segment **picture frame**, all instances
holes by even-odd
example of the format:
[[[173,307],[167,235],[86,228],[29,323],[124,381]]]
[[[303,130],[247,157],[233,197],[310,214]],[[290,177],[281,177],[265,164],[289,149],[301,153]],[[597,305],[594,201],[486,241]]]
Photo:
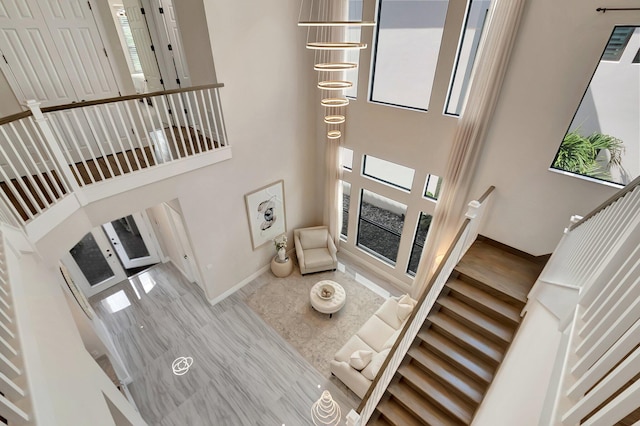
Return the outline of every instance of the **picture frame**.
[[[245,201],[253,250],[271,241],[277,236],[286,232],[285,196],[284,191],[284,180],[279,180],[270,184],[255,190],[245,195]]]

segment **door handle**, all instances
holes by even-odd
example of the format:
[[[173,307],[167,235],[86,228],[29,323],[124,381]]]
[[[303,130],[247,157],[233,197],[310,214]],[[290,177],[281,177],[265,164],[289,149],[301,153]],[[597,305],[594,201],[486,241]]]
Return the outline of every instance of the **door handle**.
[[[108,257],[112,257],[112,254],[108,254],[107,258]]]
[[[188,256],[186,255],[184,255],[184,259],[188,259]]]

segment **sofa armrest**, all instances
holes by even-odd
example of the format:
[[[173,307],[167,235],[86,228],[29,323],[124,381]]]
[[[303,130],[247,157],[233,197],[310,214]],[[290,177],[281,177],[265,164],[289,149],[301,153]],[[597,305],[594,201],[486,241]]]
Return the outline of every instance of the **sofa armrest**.
[[[347,362],[342,361],[330,360],[330,371],[357,395],[362,399],[373,382],[363,376],[361,372],[354,369]]]
[[[299,237],[297,233],[295,233],[294,236],[294,244],[296,252],[296,255],[298,259],[298,263],[303,269],[305,265],[304,258],[304,251],[301,244]]]
[[[337,259],[336,252],[337,254],[337,249],[333,240],[333,239],[330,234],[328,234],[327,243],[329,252],[335,262]]]

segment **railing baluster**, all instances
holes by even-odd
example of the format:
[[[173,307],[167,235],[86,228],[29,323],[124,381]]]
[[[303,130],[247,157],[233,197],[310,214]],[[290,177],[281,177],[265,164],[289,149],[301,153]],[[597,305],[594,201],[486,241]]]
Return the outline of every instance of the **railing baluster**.
[[[147,142],[147,147],[148,147],[155,166],[162,163],[158,161],[153,145],[153,142],[151,138],[151,133],[147,127],[147,124],[143,116],[140,108],[137,101],[135,105],[138,116],[143,127]],[[143,103],[146,105],[146,99]]]
[[[195,155],[195,150],[193,142],[191,135],[191,128],[190,128],[188,119],[185,112],[186,111],[184,105],[182,98],[182,94],[177,94],[180,107],[180,111],[184,120],[185,128],[190,145],[192,150],[192,154],[190,155]]]
[[[118,176],[124,173],[120,163],[117,157],[117,152],[114,148],[113,144],[111,140],[111,136],[106,127],[102,113],[100,109],[96,106],[86,109],[89,111],[93,112],[93,114],[96,118],[101,131],[104,136],[104,140],[108,147],[108,151],[103,151],[104,159],[107,164],[112,164],[109,158],[110,154],[113,158],[113,159],[119,173],[115,173],[112,165],[111,167],[112,177]],[[104,144],[99,140],[98,143],[100,147]],[[117,137],[117,133],[115,136]]]
[[[209,104],[211,108],[211,112],[215,130],[216,142],[217,140],[219,147],[225,146],[224,142],[220,137],[220,135],[217,122],[218,122],[218,119],[216,113],[216,107],[214,104],[211,93],[211,89],[207,89],[208,98],[209,100]]]
[[[140,136],[140,132],[136,125],[135,126],[135,121],[129,105],[129,100],[124,102],[125,109],[129,118],[129,119],[134,127],[134,133],[137,141],[146,167],[148,168],[150,165],[145,148]]]
[[[188,156],[188,152],[183,133],[182,128],[181,124],[180,126],[179,118],[176,106],[174,101],[172,95],[168,95],[168,96],[171,106],[173,113],[173,118],[174,116],[177,122],[177,130],[179,133],[180,138],[183,149],[183,155],[180,157],[186,157]]]
[[[224,120],[222,107],[218,88],[215,88],[215,95],[219,119],[223,141],[225,146],[227,145],[227,139],[226,128]]]
[[[164,110],[166,119],[169,126],[168,133],[170,133],[172,142],[176,152],[176,156],[178,159],[181,158],[180,152],[175,135],[175,127],[173,123],[172,117],[169,111],[165,97],[166,96],[158,96],[161,100],[162,104],[162,110]]]
[[[126,136],[137,168],[136,170],[141,170],[141,165],[135,150],[136,148],[132,139],[129,133],[129,126],[126,124],[120,108],[120,103],[114,103],[115,108],[119,119],[122,126],[125,131]]]
[[[202,152],[200,144],[200,140],[198,134],[198,127],[196,121],[196,116],[193,111],[191,104],[191,100],[189,94],[189,92],[185,92],[181,98],[184,98],[188,112],[188,120],[190,117],[189,130],[189,135],[193,132],[193,136],[195,140],[194,145],[197,151],[194,151],[194,155],[200,152]]]
[[[118,134],[117,127],[113,118],[109,105],[106,105],[105,109],[106,111],[107,117],[111,126],[113,130],[119,146],[126,165],[127,165],[127,172],[122,169],[124,173],[131,173],[133,170],[127,154],[127,150],[123,147],[122,141]],[[118,153],[114,153],[114,157],[117,163],[120,164],[118,157]]]
[[[21,178],[20,174],[14,166],[13,163],[0,143],[0,153],[6,160],[9,168],[15,177],[15,181],[19,187],[23,190],[24,196],[18,192],[14,194],[18,200],[22,205],[29,217],[33,217],[31,210],[23,201],[30,201],[36,213],[40,213],[41,209],[40,208],[33,198],[33,197]],[[11,179],[9,179],[3,171],[3,173],[7,187],[15,186],[17,185],[12,185]],[[25,196],[27,200],[22,200]]]
[[[77,163],[73,158],[70,152],[67,158],[73,166],[77,174],[78,185],[83,186],[87,184],[96,182],[89,166],[85,159],[76,136],[72,130],[68,119],[64,111],[61,111],[58,116],[65,128],[73,145],[75,148],[80,160],[84,167],[87,176],[90,182],[85,182],[83,177],[79,170]],[[58,138],[62,141],[63,136],[55,124],[53,129],[57,129],[58,133]]]
[[[168,143],[164,147],[163,144],[165,141],[168,142],[166,139],[166,134],[164,134],[164,127],[160,115],[153,98],[149,98],[152,104],[153,112],[151,110],[148,104],[145,103],[147,113],[149,117],[155,139],[152,136],[152,140],[154,143],[157,155],[161,155],[161,163],[164,163],[168,161],[172,161],[174,159],[169,146]],[[169,160],[165,159],[163,153],[164,155],[165,149],[166,147],[169,155]],[[156,124],[154,118],[155,116],[158,120],[158,129],[155,128]]]
[[[23,170],[28,183],[32,185],[32,190],[29,190],[29,194],[31,195],[30,199],[34,201],[37,206],[38,214],[49,205],[41,189],[33,177],[33,171],[27,166],[23,160],[23,155],[17,150],[13,141],[9,136],[3,126],[0,129],[0,130],[7,141],[7,145],[12,151]],[[24,156],[28,156],[27,158],[31,160],[31,165],[33,169],[38,169],[28,152],[28,148],[25,143],[19,135],[15,134],[18,141],[24,152]],[[17,176],[23,181],[23,177],[19,176],[23,173],[18,172]]]
[[[79,130],[87,148],[90,154],[92,160],[100,178],[100,180],[105,180],[105,176],[100,165],[91,145],[92,145],[90,141],[87,137],[85,132],[82,126],[75,110],[71,110],[71,114]],[[90,167],[86,171],[92,175]],[[83,156],[81,149],[79,153],[82,158]]]
[[[93,120],[90,119],[88,113],[92,110],[87,110],[82,107],[81,111],[84,117],[88,124],[89,128],[91,132],[94,137],[95,142],[104,162],[109,173],[108,179],[114,177],[115,175],[114,171],[110,163],[108,156],[105,152],[98,134],[93,123]],[[95,160],[98,166],[99,164],[99,159],[96,158]]]
[[[204,91],[200,89],[201,108],[203,109],[205,118],[206,120],[208,132],[208,137],[211,142],[211,148],[212,150],[216,148],[214,140],[209,116],[207,108],[207,104],[205,100]]]

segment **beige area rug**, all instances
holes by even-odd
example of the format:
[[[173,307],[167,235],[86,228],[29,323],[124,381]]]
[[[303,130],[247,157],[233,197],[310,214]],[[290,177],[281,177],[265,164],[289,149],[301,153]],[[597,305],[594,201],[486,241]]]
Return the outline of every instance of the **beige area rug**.
[[[330,362],[334,357],[335,352],[353,335],[382,304],[385,299],[357,282],[342,272],[324,272],[302,276],[297,269],[287,278],[276,278],[270,271],[264,274],[253,283],[254,287],[247,289],[246,303],[287,341],[312,365],[326,377],[330,376]],[[311,307],[309,299],[310,288],[322,279],[334,280],[344,287],[347,297],[345,306],[331,318],[326,314],[319,313]]]

